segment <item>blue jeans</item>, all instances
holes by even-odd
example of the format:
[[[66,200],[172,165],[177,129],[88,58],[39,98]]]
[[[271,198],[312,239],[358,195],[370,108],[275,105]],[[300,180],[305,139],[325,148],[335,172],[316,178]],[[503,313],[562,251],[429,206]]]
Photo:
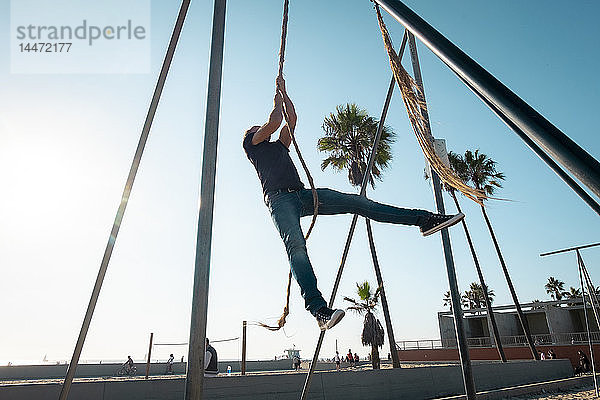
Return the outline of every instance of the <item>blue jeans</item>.
[[[305,301],[305,308],[314,315],[320,308],[327,305],[321,293],[317,287],[317,281],[307,253],[306,244],[300,223],[300,217],[312,215],[314,210],[312,193],[310,189],[302,189],[294,192],[280,191],[266,193],[265,201],[285,246],[292,272],[301,289],[301,294]],[[378,203],[356,194],[348,194],[329,189],[317,189],[319,204],[318,215],[357,214],[375,221],[396,224],[420,226],[433,214],[429,211],[413,209],[405,209]]]

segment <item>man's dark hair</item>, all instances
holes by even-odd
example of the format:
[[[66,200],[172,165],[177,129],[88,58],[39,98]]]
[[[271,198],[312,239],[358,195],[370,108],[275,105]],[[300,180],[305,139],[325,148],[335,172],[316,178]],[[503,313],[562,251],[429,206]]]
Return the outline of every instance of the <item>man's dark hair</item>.
[[[260,125],[254,125],[245,131],[244,136],[245,137],[250,133],[254,133],[262,126]]]

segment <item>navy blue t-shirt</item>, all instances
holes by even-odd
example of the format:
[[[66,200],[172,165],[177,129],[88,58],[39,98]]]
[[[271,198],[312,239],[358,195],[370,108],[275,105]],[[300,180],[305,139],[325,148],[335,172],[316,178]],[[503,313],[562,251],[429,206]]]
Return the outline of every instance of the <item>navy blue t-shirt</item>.
[[[273,142],[263,141],[256,145],[251,144],[254,132],[245,136],[242,144],[248,158],[255,167],[263,189],[263,194],[280,189],[289,189],[296,190],[303,189],[304,186],[293,163],[289,154],[289,149],[279,140]]]

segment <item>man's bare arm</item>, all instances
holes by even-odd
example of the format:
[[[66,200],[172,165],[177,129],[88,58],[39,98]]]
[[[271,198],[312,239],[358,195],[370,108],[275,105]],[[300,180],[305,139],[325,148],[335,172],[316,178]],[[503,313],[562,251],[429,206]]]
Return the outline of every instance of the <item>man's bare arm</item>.
[[[287,94],[285,86],[285,80],[281,77],[277,77],[277,85],[278,91],[282,93],[283,99],[283,107],[287,116],[287,123],[282,129],[280,133],[279,139],[288,149],[292,141],[290,128],[294,132],[297,120],[297,115],[293,103]]]
[[[252,144],[256,145],[262,142],[267,139],[278,129],[281,124],[283,120],[282,108],[283,106],[283,98],[280,93],[276,93],[274,100],[274,107],[270,114],[268,122],[262,126],[258,130],[254,135],[252,139]]]

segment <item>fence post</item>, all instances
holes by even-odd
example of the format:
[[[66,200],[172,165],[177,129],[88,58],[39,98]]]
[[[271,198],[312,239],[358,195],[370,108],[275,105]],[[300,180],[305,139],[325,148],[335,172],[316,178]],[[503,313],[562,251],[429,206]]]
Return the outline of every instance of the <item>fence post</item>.
[[[242,352],[241,371],[241,375],[246,375],[246,340],[247,334],[246,336],[247,328],[247,321],[243,321],[243,326],[242,347]]]
[[[146,368],[145,378],[147,381],[149,374],[151,358],[152,347],[153,339],[153,333],[150,334],[149,347],[147,359]]]

